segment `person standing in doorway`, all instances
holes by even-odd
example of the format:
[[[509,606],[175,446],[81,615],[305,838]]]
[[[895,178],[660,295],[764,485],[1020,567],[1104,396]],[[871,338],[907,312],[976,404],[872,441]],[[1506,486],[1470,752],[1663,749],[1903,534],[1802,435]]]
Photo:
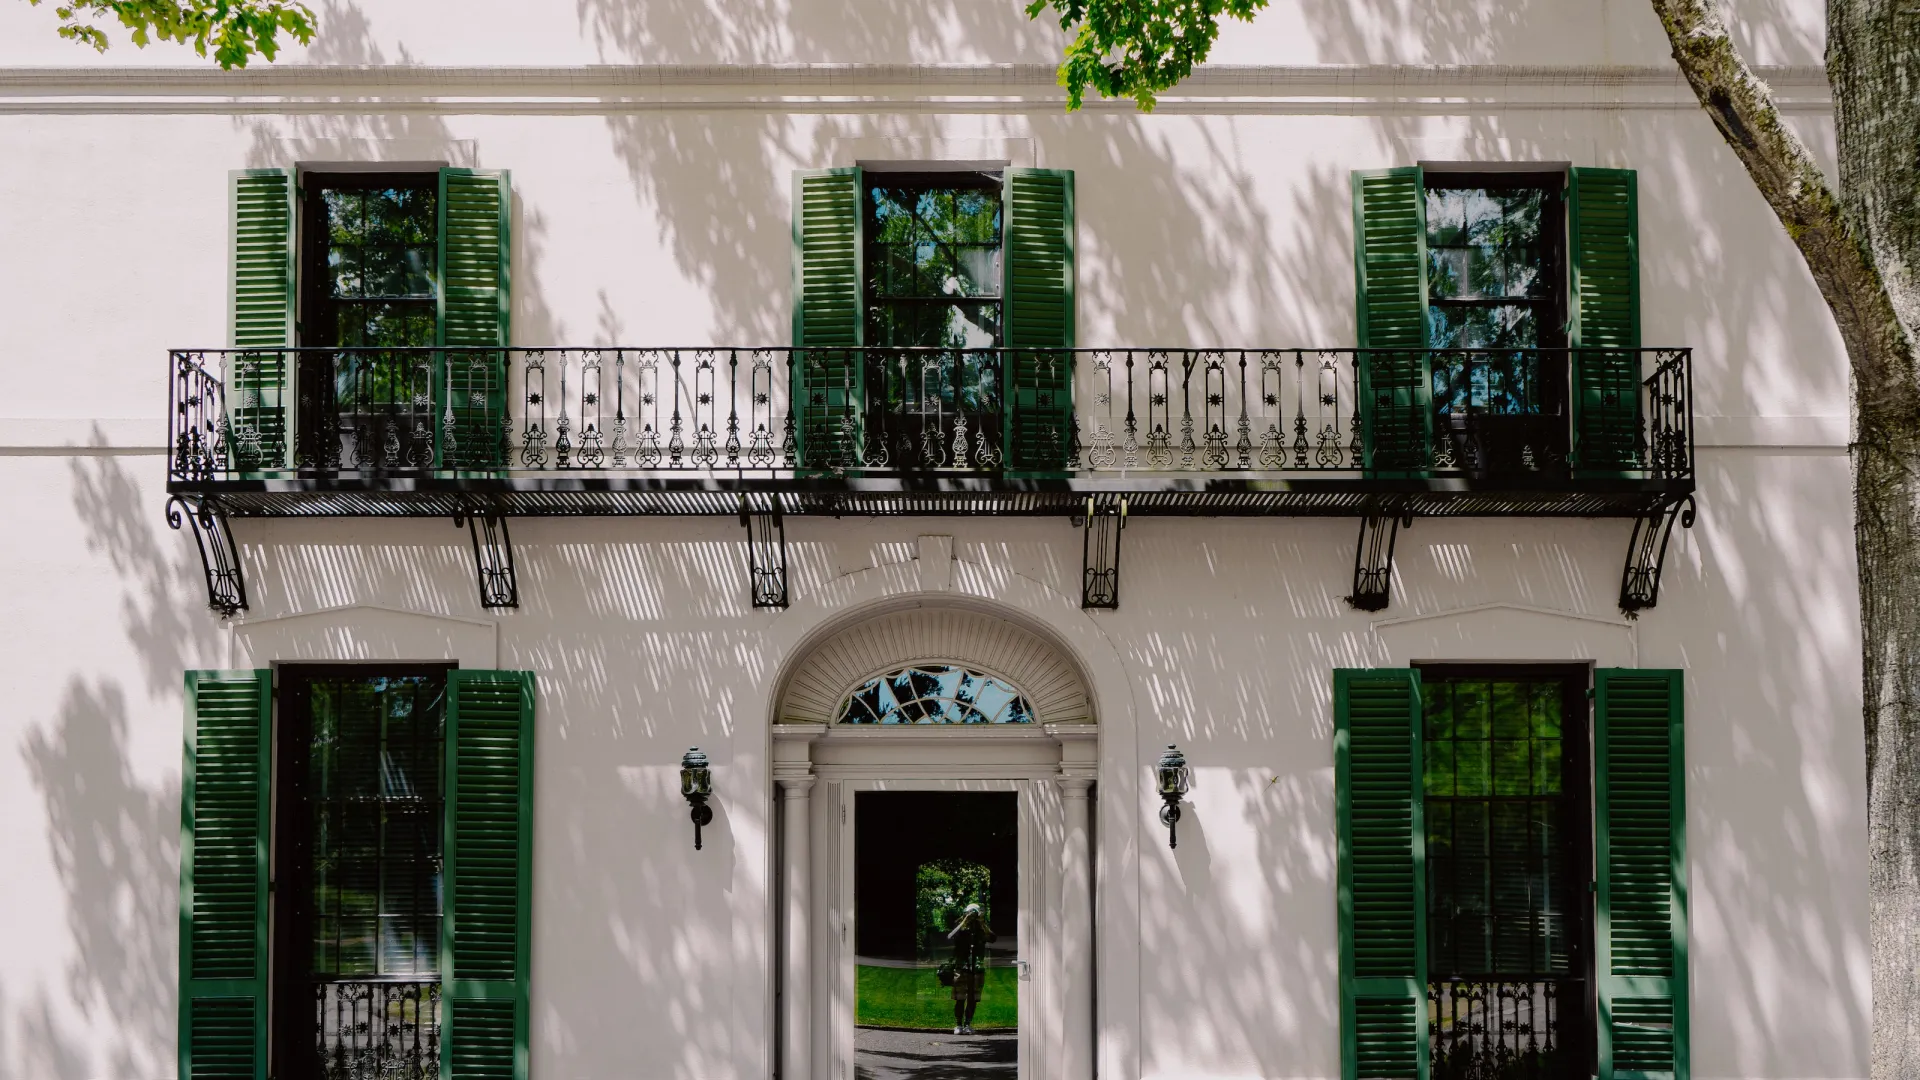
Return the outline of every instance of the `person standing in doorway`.
[[[996,940],[996,936],[987,922],[978,903],[970,903],[965,907],[962,919],[947,936],[954,946],[954,980],[952,992],[956,1025],[953,1034],[973,1035],[972,1022],[984,988],[987,944]]]

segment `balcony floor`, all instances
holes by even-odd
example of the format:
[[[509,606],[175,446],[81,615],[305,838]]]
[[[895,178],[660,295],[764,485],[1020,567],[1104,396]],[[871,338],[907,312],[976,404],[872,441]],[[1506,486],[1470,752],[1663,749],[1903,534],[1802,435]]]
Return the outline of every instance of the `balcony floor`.
[[[738,515],[745,499],[757,510],[774,509],[794,516],[1069,516],[1082,509],[1088,498],[1125,497],[1132,515],[1216,517],[1239,516],[1353,517],[1369,513],[1402,512],[1431,517],[1636,517],[1693,493],[1691,478],[1650,480],[1613,477],[1445,477],[1394,479],[1347,476],[1282,477],[1156,474],[1054,478],[1018,478],[937,474],[880,478],[681,475],[670,476],[362,477],[174,480],[168,492],[206,503],[236,518],[377,517],[449,517],[478,512],[524,517]]]

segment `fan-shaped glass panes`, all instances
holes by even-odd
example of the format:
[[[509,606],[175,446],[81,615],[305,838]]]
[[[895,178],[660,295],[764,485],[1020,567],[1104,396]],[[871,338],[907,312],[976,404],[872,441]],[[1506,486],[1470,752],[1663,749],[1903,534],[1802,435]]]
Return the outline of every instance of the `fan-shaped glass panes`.
[[[837,722],[863,724],[994,724],[1035,722],[1029,704],[1014,688],[991,677],[947,664],[909,667],[874,679],[851,693]]]

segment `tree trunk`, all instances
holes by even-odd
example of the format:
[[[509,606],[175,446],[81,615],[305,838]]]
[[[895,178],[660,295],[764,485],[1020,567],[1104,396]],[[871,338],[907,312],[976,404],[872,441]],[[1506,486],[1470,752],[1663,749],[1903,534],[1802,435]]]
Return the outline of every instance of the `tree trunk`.
[[[1915,371],[1916,330],[1920,330],[1920,0],[1828,0],[1828,72],[1834,93],[1840,183],[1837,197],[1801,142],[1783,126],[1770,94],[1737,53],[1726,31],[1717,0],[1654,0],[1682,72],[1805,258],[1835,318],[1849,357],[1853,398],[1856,539],[1862,623],[1873,1023],[1871,1068],[1874,1078],[1920,1077],[1920,372]]]

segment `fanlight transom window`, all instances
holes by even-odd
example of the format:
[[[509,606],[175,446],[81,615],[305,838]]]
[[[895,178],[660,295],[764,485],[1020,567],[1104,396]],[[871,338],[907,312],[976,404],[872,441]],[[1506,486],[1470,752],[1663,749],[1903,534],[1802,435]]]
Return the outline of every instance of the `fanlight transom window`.
[[[866,724],[1002,724],[1035,722],[1028,701],[1014,688],[990,676],[951,665],[916,665],[874,678],[855,690],[847,699],[838,718],[839,723]]]

